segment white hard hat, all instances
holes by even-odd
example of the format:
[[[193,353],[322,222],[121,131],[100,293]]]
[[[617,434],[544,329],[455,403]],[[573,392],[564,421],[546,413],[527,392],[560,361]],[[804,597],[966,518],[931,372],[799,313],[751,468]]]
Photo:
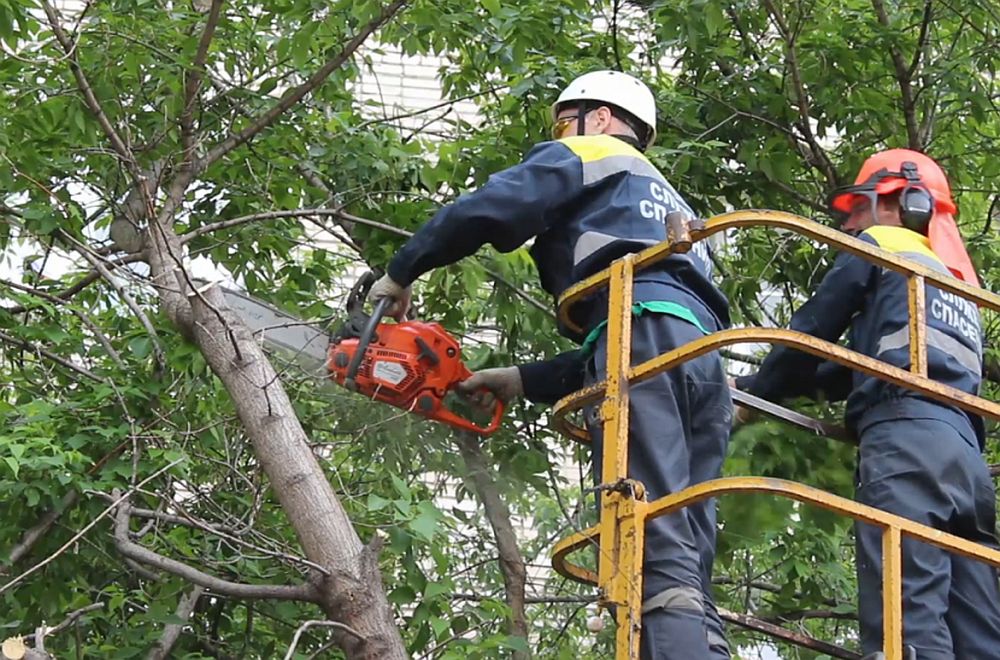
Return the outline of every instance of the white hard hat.
[[[649,129],[645,147],[654,142],[656,134],[656,105],[654,96],[648,87],[640,80],[628,74],[611,70],[602,70],[587,73],[573,80],[562,92],[551,108],[554,120],[561,104],[580,101],[595,101],[614,105],[632,114]]]

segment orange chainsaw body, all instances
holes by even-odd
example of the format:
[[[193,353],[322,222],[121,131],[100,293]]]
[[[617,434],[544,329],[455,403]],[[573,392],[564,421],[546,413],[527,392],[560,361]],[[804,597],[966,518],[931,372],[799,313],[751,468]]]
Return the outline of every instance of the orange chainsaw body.
[[[482,427],[448,409],[443,403],[446,395],[459,383],[470,377],[473,373],[462,363],[460,345],[439,323],[411,321],[397,323],[379,323],[380,313],[369,336],[356,332],[360,320],[355,320],[354,331],[338,333],[330,344],[326,365],[333,381],[365,396],[480,435],[489,435],[497,429],[503,413],[503,404],[497,399],[490,424]],[[373,320],[369,317],[361,317],[368,322]],[[359,350],[364,353],[358,358]]]

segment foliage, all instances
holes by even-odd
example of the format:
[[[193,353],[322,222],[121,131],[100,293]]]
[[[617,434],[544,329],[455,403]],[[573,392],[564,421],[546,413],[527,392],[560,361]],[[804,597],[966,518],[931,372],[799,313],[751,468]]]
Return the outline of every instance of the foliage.
[[[677,2],[535,2],[415,0],[358,55],[256,137],[217,160],[192,183],[175,218],[191,258],[214,266],[254,294],[304,317],[327,324],[363,262],[377,267],[440,205],[516,160],[547,133],[547,104],[571,76],[596,67],[627,68],[652,82],[662,112],[661,137],[650,155],[699,212],[708,215],[733,208],[770,207],[817,216],[831,187],[847,181],[869,151],[888,146],[923,147],[947,168],[974,258],[988,288],[995,288],[1000,258],[988,212],[995,210],[998,136],[994,57],[1000,22],[991,6],[943,2],[681,0]],[[182,167],[184,100],[206,19],[199,2],[108,0],[65,12],[63,23],[74,37],[73,56],[65,55],[35,0],[0,0],[0,205],[0,334],[0,449],[1,547],[6,556],[28,529],[72,492],[78,498],[23,560],[6,567],[7,583],[52,554],[105,510],[112,490],[138,487],[132,506],[211,522],[226,534],[134,516],[132,534],[142,545],[227,579],[263,583],[299,583],[307,573],[293,533],[248,444],[229,397],[200,354],[159,312],[145,264],[131,262],[108,238],[113,219],[127,217],[132,178],[80,93],[71,64],[77,61],[111,125],[128,141],[142,169],[164,163],[163,177]],[[276,356],[301,422],[362,539],[383,538],[381,573],[413,657],[492,658],[523,646],[504,626],[509,613],[493,537],[448,431],[333,388],[319,375]],[[194,119],[200,154],[237,132],[330,57],[381,8],[376,1],[225,3],[208,55],[202,103]],[[822,610],[849,614],[854,592],[850,525],[816,510],[758,498],[722,500],[718,598],[721,606],[772,618]],[[56,655],[132,658],[154,645],[189,585],[175,577],[152,580],[116,553],[109,516],[41,569],[2,591],[5,630],[27,631],[93,602],[105,605],[46,643]],[[523,299],[543,299],[524,249],[503,255],[486,248],[479,256],[431,273],[418,285],[417,310],[463,336],[468,360],[475,367],[536,359],[565,348],[550,315]],[[563,466],[587,455],[548,430],[544,408],[519,403],[484,449],[505,503],[528,532],[520,545],[532,574],[528,595],[570,597],[591,592],[542,572],[554,540],[589,523],[588,476],[570,476]],[[781,323],[830,263],[825,250],[806,241],[754,231],[728,237],[719,257],[720,279],[740,323]],[[174,649],[177,657],[277,657],[284,653],[300,623],[323,616],[313,604],[203,597]],[[850,497],[853,450],[763,422],[735,433],[726,472],[797,479]],[[439,76],[446,100],[472,99],[480,113],[475,126],[447,117],[432,130],[405,119],[355,94],[379,47],[443,58]],[[585,632],[585,599],[529,605],[533,652],[540,658],[607,657],[611,637]],[[840,616],[801,620],[814,635],[853,646],[856,633]],[[339,209],[377,224],[346,224],[343,216],[279,217],[273,212],[322,207]],[[301,636],[297,658],[320,652],[330,639],[325,629],[310,628]],[[759,639],[731,626],[732,647],[749,651]],[[97,262],[114,274],[77,288]],[[782,658],[817,656],[781,646]]]

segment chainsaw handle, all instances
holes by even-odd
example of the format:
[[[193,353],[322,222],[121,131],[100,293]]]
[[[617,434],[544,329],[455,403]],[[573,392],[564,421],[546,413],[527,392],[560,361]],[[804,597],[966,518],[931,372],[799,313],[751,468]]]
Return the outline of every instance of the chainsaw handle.
[[[494,407],[492,418],[489,424],[485,426],[480,426],[465,418],[443,407],[434,414],[434,418],[461,430],[472,432],[482,436],[488,436],[495,432],[499,426],[505,410],[505,404],[501,399],[495,398]]]
[[[374,271],[368,270],[359,278],[352,288],[349,294],[347,303],[345,307],[349,314],[356,312],[362,312],[363,305],[369,293],[377,278]]]
[[[394,302],[392,298],[386,297],[379,300],[376,304],[372,314],[365,325],[360,335],[357,347],[345,373],[344,386],[351,391],[357,391],[355,377],[377,327],[388,310]]]

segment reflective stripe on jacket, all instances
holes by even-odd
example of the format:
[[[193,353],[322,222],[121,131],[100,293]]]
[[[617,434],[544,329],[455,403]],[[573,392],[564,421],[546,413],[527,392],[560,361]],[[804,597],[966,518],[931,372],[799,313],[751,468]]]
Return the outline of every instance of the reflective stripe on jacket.
[[[689,206],[642,153],[611,135],[569,137],[536,145],[521,163],[491,176],[485,185],[443,208],[407,242],[388,265],[389,276],[405,286],[430,269],[460,260],[488,242],[502,252],[512,251],[534,237],[530,253],[537,266],[543,288],[556,298],[571,285],[606,267],[615,259],[666,240],[665,219],[670,212],[681,210],[690,213]],[[637,274],[634,301],[667,300],[691,308],[706,327],[728,327],[728,302],[710,280],[710,262],[703,242],[686,255],[673,255],[657,267]],[[606,316],[606,295],[599,295],[574,309],[574,318],[585,330],[579,334],[562,327],[560,332],[578,342]]]
[[[849,346],[854,350],[905,369],[910,367],[907,280],[903,275],[874,265],[860,257],[845,252],[840,254],[812,297],[795,312],[790,323],[791,328],[835,343],[849,327]],[[846,421],[849,428],[855,429],[862,415],[880,402],[896,398],[918,396],[910,391],[860,373],[822,363],[822,359],[785,347],[775,347],[755,376],[737,379],[738,386],[764,398],[777,401],[798,396],[815,396],[820,392],[838,398],[837,393],[847,393]],[[978,307],[960,297],[927,285],[926,289],[928,377],[971,394],[978,394],[982,372],[982,332]],[[931,250],[926,237],[902,227],[875,226],[862,233],[860,238],[889,252],[911,259],[945,274],[950,272]],[[984,436],[982,419],[953,407],[928,401],[930,411],[937,407],[943,417],[967,417],[981,443]]]

